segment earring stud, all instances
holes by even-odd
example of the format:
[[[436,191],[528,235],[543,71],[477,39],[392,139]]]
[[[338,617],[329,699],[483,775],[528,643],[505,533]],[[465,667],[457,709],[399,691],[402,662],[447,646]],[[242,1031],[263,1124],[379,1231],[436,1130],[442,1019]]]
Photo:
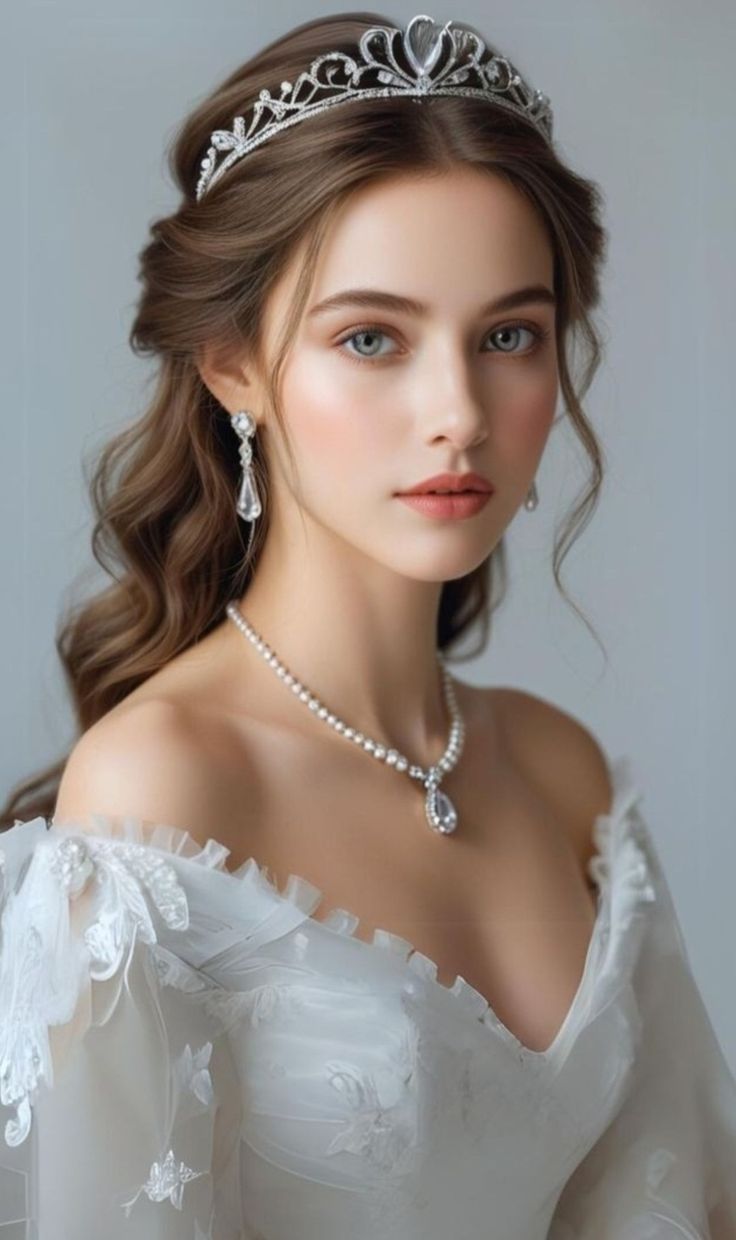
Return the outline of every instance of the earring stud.
[[[533,481],[525,499],[524,506],[528,511],[532,511],[536,509],[538,505],[538,493],[535,480]]]

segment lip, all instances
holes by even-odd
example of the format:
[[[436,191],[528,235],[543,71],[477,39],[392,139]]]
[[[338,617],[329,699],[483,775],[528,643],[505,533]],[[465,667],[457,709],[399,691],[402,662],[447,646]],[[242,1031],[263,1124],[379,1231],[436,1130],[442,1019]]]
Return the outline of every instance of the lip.
[[[401,497],[411,495],[419,495],[439,489],[456,492],[461,491],[471,491],[477,493],[490,494],[494,489],[489,481],[482,476],[474,472],[468,472],[461,474],[444,472],[426,479],[418,483],[413,487],[397,493]]]
[[[474,516],[491,500],[491,491],[475,492],[468,491],[463,493],[437,494],[426,493],[402,494],[396,496],[405,504],[426,517],[431,517],[443,520],[461,520]]]

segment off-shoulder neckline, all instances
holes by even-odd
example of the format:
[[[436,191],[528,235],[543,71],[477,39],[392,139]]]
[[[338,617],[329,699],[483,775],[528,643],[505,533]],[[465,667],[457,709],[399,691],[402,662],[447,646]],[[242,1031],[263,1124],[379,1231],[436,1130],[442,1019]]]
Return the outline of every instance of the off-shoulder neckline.
[[[623,922],[642,900],[654,900],[648,851],[643,846],[644,823],[632,812],[642,795],[628,755],[623,754],[609,764],[613,798],[607,812],[598,815],[592,826],[594,851],[586,867],[598,890],[597,906],[580,980],[562,1023],[550,1044],[540,1051],[529,1047],[501,1021],[486,997],[459,974],[450,985],[438,980],[438,963],[415,948],[410,941],[382,927],[375,928],[371,941],[352,936],[361,918],[342,907],[332,907],[322,919],[311,916],[323,902],[323,891],[303,876],[291,872],[281,889],[269,876],[266,868],[252,855],[231,871],[225,865],[231,850],[211,836],[203,846],[185,829],[157,822],[144,832],[141,819],[134,816],[122,817],[128,843],[144,835],[151,846],[221,872],[236,881],[254,877],[273,898],[301,914],[295,928],[305,923],[317,932],[349,938],[367,952],[390,951],[397,956],[412,979],[421,978],[432,993],[450,995],[510,1046],[518,1058],[538,1072],[551,1067],[561,1059],[565,1046],[570,1044],[583,1015],[584,1001],[605,943],[610,939],[613,919]],[[95,834],[112,835],[110,815],[91,814]],[[74,822],[56,824],[52,818],[48,823],[58,833],[73,834]]]
[[[529,1047],[500,1019],[487,998],[459,973],[450,985],[438,980],[438,963],[414,947],[410,941],[382,927],[376,928],[371,941],[352,936],[361,919],[348,910],[340,907],[331,908],[323,920],[312,916],[322,903],[323,892],[303,876],[291,872],[282,888],[270,879],[264,868],[251,856],[234,873],[254,870],[276,898],[300,905],[305,914],[304,921],[319,931],[351,937],[363,949],[370,951],[389,949],[397,953],[410,973],[423,979],[434,992],[443,992],[462,1001],[463,1006],[511,1046],[518,1057],[538,1072],[556,1063],[582,1015],[583,1000],[590,984],[603,940],[610,937],[612,914],[612,881],[617,878],[620,888],[619,911],[626,914],[642,900],[654,899],[648,855],[641,845],[642,824],[630,813],[642,797],[629,755],[621,755],[610,764],[612,799],[608,810],[596,818],[592,827],[594,850],[586,868],[597,887],[597,905],[580,980],[560,1027],[546,1048],[538,1050]]]

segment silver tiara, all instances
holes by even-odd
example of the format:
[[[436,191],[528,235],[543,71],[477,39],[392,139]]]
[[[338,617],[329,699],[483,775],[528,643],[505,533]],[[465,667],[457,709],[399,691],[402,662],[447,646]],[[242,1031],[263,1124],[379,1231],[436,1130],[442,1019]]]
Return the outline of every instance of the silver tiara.
[[[287,80],[281,82],[281,95],[276,99],[264,88],[253,107],[251,122],[246,131],[246,117],[235,116],[232,131],[218,129],[211,134],[209,148],[202,162],[196,193],[197,201],[239,159],[283,129],[331,107],[355,99],[403,96],[419,98],[430,95],[451,95],[482,98],[498,106],[512,110],[531,122],[551,145],[553,115],[547,95],[531,89],[508,59],[494,54],[481,63],[486,51],[485,44],[471,28],[448,20],[442,27],[427,15],[415,15],[404,30],[394,27],[373,27],[362,34],[359,42],[361,63],[340,51],[319,55],[293,85]],[[374,76],[384,85],[362,84],[363,75]],[[404,63],[399,63],[395,49],[397,38]],[[228,152],[218,165],[219,152]]]

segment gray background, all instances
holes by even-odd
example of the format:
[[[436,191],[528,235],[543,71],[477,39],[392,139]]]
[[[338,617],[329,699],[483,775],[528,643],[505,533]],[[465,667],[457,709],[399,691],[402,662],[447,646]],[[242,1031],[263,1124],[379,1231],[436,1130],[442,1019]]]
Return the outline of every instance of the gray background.
[[[697,980],[730,1066],[736,1073],[736,780],[736,659],[733,651],[736,415],[734,404],[734,162],[732,151],[736,15],[730,5],[657,0],[521,0],[493,7],[469,0],[462,7],[432,7],[432,17],[469,20],[553,100],[556,140],[573,166],[603,185],[612,244],[600,315],[608,354],[585,404],[605,447],[608,468],[601,505],[563,566],[564,580],[608,650],[611,666],[553,586],[550,561],[554,529],[582,482],[582,452],[564,427],[554,431],[537,478],[541,504],[533,515],[521,509],[509,532],[511,591],[485,657],[459,671],[469,681],[519,685],[561,704],[591,726],[611,757],[629,753],[645,795],[643,807],[665,863]],[[346,10],[348,4],[180,0],[37,0],[9,13],[3,0],[1,65],[3,266],[0,545],[2,687],[0,771],[4,789],[72,743],[72,724],[53,644],[58,611],[75,574],[90,564],[90,513],[81,464],[120,426],[143,410],[148,366],[129,354],[126,339],[136,293],[136,257],[151,219],[175,204],[164,170],[164,146],[187,110],[257,47],[310,16]],[[420,8],[395,2],[377,11],[404,24]]]

